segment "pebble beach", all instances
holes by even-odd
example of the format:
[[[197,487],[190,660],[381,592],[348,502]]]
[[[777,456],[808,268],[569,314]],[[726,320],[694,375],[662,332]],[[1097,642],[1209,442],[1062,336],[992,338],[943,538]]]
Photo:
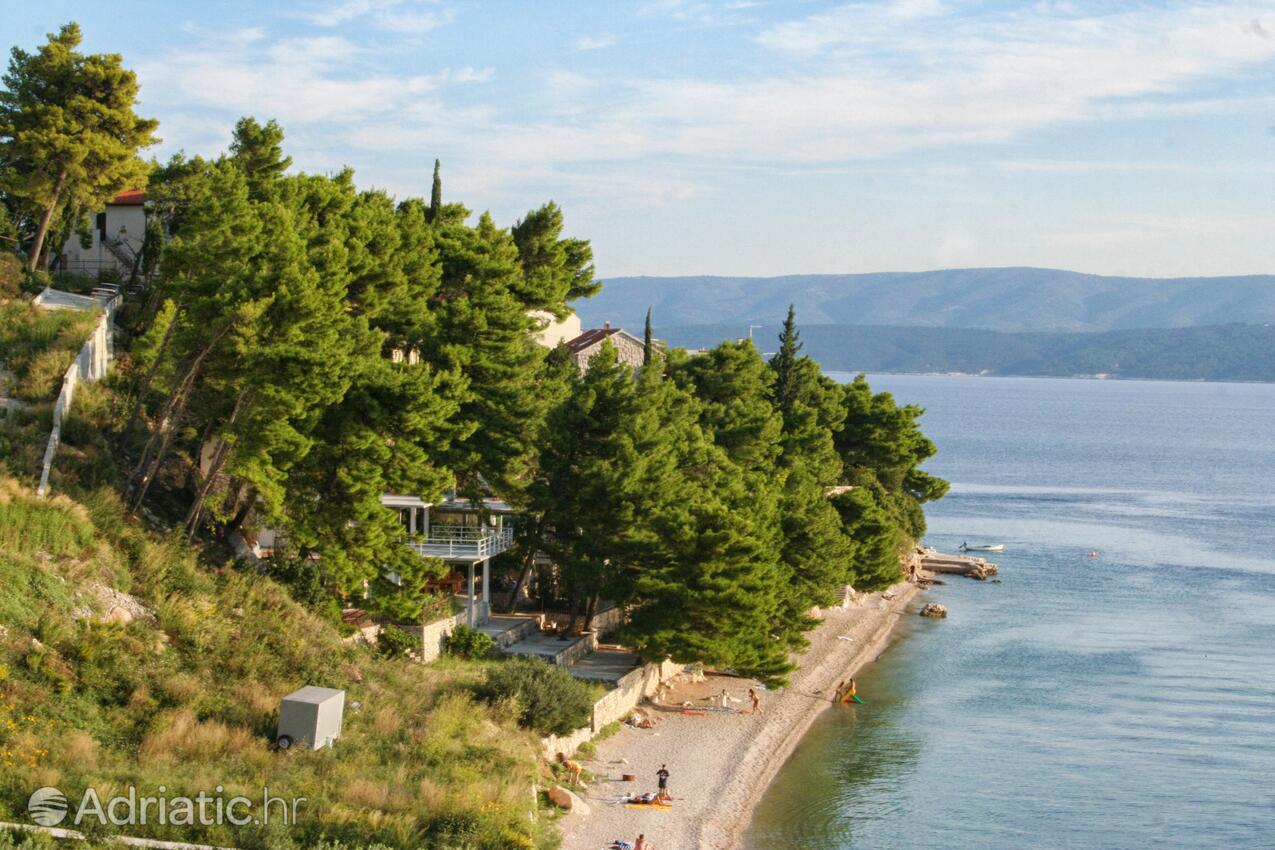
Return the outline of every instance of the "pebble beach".
[[[861,595],[849,608],[824,610],[821,624],[809,634],[810,646],[798,659],[788,687],[774,691],[760,690],[761,713],[749,714],[748,688],[758,686],[754,681],[733,676],[714,675],[678,682],[655,704],[643,705],[643,711],[655,721],[651,730],[623,726],[617,734],[598,743],[595,756],[581,762],[595,777],[581,795],[589,811],[572,811],[561,820],[564,850],[603,850],[618,838],[632,843],[643,833],[655,850],[725,850],[738,847],[756,801],[819,713],[832,708],[835,686],[878,657],[888,645],[894,628],[919,589],[904,582],[885,592]],[[659,766],[667,764],[673,801],[667,810],[626,808],[620,799],[624,794],[654,791]],[[727,690],[733,711],[710,710],[710,698]],[[624,774],[636,775],[636,781],[623,781]],[[850,711],[864,708],[845,707],[836,709]]]

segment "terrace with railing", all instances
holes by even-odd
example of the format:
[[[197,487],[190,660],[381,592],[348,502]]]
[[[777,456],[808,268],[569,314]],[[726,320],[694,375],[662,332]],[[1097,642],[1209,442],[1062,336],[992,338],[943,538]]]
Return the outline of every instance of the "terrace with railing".
[[[478,561],[493,557],[509,549],[513,542],[513,527],[471,526],[458,526],[438,525],[430,528],[427,537],[409,542],[408,546],[421,555],[455,561]]]

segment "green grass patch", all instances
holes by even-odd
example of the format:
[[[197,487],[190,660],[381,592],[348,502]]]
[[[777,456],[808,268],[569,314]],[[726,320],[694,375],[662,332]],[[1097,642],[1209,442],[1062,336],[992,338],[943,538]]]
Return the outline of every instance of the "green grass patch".
[[[154,537],[125,517],[117,493],[109,488],[43,501],[11,479],[0,478],[0,623],[0,775],[0,820],[23,821],[31,790],[53,784],[76,801],[86,788],[114,795],[132,784],[142,796],[164,785],[173,796],[223,785],[226,796],[260,797],[263,786],[279,797],[306,797],[295,826],[138,826],[109,831],[252,850],[324,847],[448,848],[549,850],[559,841],[549,819],[534,810],[530,787],[546,777],[535,734],[518,728],[516,707],[510,703],[488,705],[474,695],[498,662],[449,658],[431,666],[383,656],[371,648],[344,642],[335,626],[296,603],[284,587],[251,571],[201,569],[197,553],[179,540]],[[273,745],[280,697],[308,683],[347,691],[344,733],[331,751],[279,750]],[[72,617],[90,581],[131,592],[154,616],[124,624]]]
[[[7,395],[29,402],[51,401],[59,393],[63,376],[97,324],[98,314],[94,312],[67,310],[45,311],[22,299],[0,305],[0,367],[9,374]]]

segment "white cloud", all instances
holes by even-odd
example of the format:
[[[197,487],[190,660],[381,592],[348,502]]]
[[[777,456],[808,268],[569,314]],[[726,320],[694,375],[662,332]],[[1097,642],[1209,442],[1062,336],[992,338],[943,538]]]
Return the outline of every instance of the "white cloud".
[[[597,50],[607,48],[615,45],[618,41],[613,34],[605,33],[596,36],[584,35],[577,39],[575,43],[576,49],[582,51]]]
[[[428,69],[427,73],[391,74],[378,62],[379,54],[349,34],[272,42],[259,30],[203,38],[197,49],[178,49],[139,66],[146,105],[170,126],[193,106],[280,119],[291,134],[309,125],[326,143],[302,139],[313,148],[348,150],[354,161],[433,151],[452,154],[457,169],[498,193],[490,172],[518,187],[563,186],[585,192],[606,190],[637,204],[711,192],[721,173],[743,169],[809,173],[922,148],[1013,140],[1060,124],[1225,110],[1241,99],[1204,91],[1211,82],[1271,66],[1275,41],[1260,34],[1275,29],[1275,0],[1134,6],[1108,14],[1048,3],[972,14],[934,0],[874,0],[772,26],[756,38],[764,48],[745,74],[723,69],[712,78],[653,73],[549,71],[519,80],[516,98],[499,101],[480,88],[459,99],[451,87],[493,79],[491,68]],[[399,10],[443,11],[403,0],[352,0],[326,9],[325,27]],[[645,11],[683,20],[720,13],[725,6],[682,0],[663,0]],[[1005,170],[1101,170],[1107,165],[1004,159]],[[592,34],[576,43],[580,49],[599,48],[610,36]],[[962,240],[952,239],[944,250],[959,255]]]
[[[347,0],[321,8],[302,16],[314,25],[327,28],[337,27],[359,20],[367,20],[379,28],[403,34],[420,35],[449,23],[454,18],[451,11],[440,6],[436,0]]]
[[[440,92],[449,87],[487,82],[495,74],[491,68],[444,68],[431,73],[397,74],[376,70],[373,52],[339,36],[271,40],[237,34],[232,37],[213,36],[202,39],[198,46],[175,49],[135,64],[141,84],[143,110],[161,114],[165,128],[192,124],[192,114],[198,112],[204,125],[219,113],[230,120],[243,114],[276,119],[291,133],[305,125],[322,125],[328,129],[374,121],[382,130],[397,123],[427,120],[441,111]],[[166,131],[168,147],[191,143]],[[197,134],[205,143],[211,139],[205,131]]]

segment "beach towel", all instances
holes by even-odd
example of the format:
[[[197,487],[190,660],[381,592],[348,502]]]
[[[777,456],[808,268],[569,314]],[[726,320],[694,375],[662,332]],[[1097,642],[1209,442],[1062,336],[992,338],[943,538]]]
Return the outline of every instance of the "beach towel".
[[[641,804],[643,803],[626,803],[624,808],[633,809],[647,809],[661,811],[668,811],[672,809],[672,807],[668,805],[657,803]]]

